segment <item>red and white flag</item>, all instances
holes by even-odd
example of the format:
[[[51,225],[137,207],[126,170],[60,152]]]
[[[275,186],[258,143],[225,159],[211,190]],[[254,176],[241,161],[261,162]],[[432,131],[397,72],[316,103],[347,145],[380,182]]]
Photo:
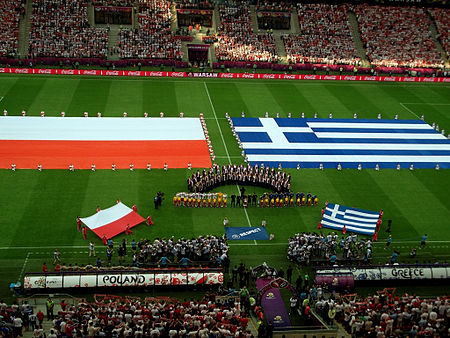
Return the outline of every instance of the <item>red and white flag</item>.
[[[81,221],[100,238],[104,236],[109,239],[125,231],[128,225],[130,229],[133,227],[145,221],[146,220],[130,208],[120,202],[115,205],[107,209],[102,210],[86,218],[81,218]]]
[[[67,169],[71,163],[77,169],[90,169],[93,163],[97,169],[110,169],[112,164],[116,164],[116,169],[129,169],[130,163],[134,164],[134,169],[146,169],[149,162],[155,168],[162,168],[166,162],[169,168],[185,168],[186,163],[192,162],[192,167],[211,167],[211,161],[203,129],[199,118],[106,118],[62,117],[30,117],[6,116],[0,120],[0,168],[10,168],[11,163],[15,163],[18,169],[28,169],[35,168],[39,162],[46,169]]]

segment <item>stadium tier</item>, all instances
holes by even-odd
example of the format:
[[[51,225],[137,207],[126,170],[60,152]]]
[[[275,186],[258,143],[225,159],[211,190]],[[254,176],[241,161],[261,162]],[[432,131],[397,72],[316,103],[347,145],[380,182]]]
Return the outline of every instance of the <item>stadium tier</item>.
[[[2,23],[2,28],[0,32],[0,57],[10,57],[14,58],[17,54],[19,33],[19,21],[21,16],[24,16],[25,10],[24,6],[20,0],[0,0],[0,19]]]

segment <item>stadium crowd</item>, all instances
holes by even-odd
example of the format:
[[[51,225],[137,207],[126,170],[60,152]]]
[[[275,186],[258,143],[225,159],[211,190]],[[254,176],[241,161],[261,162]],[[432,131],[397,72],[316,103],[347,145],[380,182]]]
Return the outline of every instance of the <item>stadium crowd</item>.
[[[425,9],[418,7],[370,6],[366,4],[362,4],[355,7],[355,13],[358,19],[361,38],[366,49],[371,64],[377,66],[404,67],[424,67],[439,68],[443,67],[443,61],[439,52],[436,47],[430,31],[430,20]]]
[[[429,299],[421,299],[420,297],[406,294],[399,296],[388,295],[381,293],[376,295],[363,298],[349,299],[344,297],[340,297],[329,307],[329,311],[336,320],[342,324],[346,330],[354,336],[365,337],[402,337],[406,336],[413,337],[419,336],[430,337],[443,337],[449,335],[450,321],[450,300],[446,297],[440,297]],[[318,312],[325,316],[326,307]]]
[[[32,57],[53,57],[76,58],[106,58],[108,51],[108,30],[104,28],[95,28],[89,26],[87,12],[87,4],[77,0],[37,0],[32,2],[32,8],[29,47],[29,55]]]
[[[92,4],[95,6],[106,6],[125,7],[132,7],[136,2],[136,0],[92,0]]]
[[[439,8],[435,8],[429,10],[436,24],[437,29],[439,34],[438,38],[442,45],[442,46],[446,53],[448,58],[450,57],[450,11],[447,9]]]
[[[187,183],[188,190],[192,192],[207,192],[219,186],[229,184],[238,184],[259,186],[271,189],[278,192],[290,192],[290,175],[283,171],[267,167],[264,168],[257,165],[253,166],[249,164],[245,166],[241,164],[241,165],[232,164],[220,166],[215,164],[208,171],[204,168],[203,172],[198,171],[188,178]]]
[[[348,5],[335,5],[316,3],[314,4],[298,4],[297,8],[301,34],[296,36],[291,34],[282,36],[287,55],[287,59],[289,63],[314,63],[335,64],[358,65],[360,61],[351,33],[350,24],[347,17]]]
[[[218,61],[239,61],[262,62],[278,62],[278,56],[276,52],[275,40],[272,34],[257,34],[253,33],[251,14],[248,1],[243,1],[239,2],[230,2],[225,6],[220,6],[219,12],[220,14],[220,25],[218,29],[216,49],[216,57]]]
[[[94,302],[88,302],[82,299],[76,306],[61,302],[59,307],[60,311],[54,314],[55,303],[49,297],[47,311],[47,319],[51,321],[52,326],[47,333],[47,337],[192,337],[207,337],[211,336],[220,337],[251,337],[247,327],[248,320],[239,308],[239,304],[231,299],[223,303],[218,303],[215,293],[207,294],[200,300],[185,300],[181,302],[175,299],[165,298],[148,299],[142,300],[135,297],[98,300]],[[1,300],[0,307],[0,314],[3,318],[0,330],[6,337],[14,337],[21,336],[24,330],[33,330],[33,337],[46,337],[42,325],[45,314],[41,311],[34,313],[33,308],[27,304],[20,306],[16,304],[9,307]]]
[[[262,11],[284,12],[292,11],[294,8],[291,3],[287,3],[282,1],[278,2],[276,1],[258,1],[258,3],[256,7],[257,10]]]
[[[290,237],[289,240],[287,255],[288,259],[300,265],[308,265],[311,261],[320,262],[322,261],[327,264],[333,264],[340,260],[360,260],[367,262],[371,259],[372,251],[372,241],[369,239],[359,239],[357,234],[352,234],[340,237],[334,232],[325,235],[321,233],[311,232],[303,232]]]
[[[170,59],[175,59],[179,60],[183,58],[182,44],[180,40],[176,39],[171,29],[172,14],[170,10],[170,1],[164,0],[146,1],[148,0],[139,0],[138,22],[139,28],[135,29],[120,29],[119,37],[120,57],[125,59],[130,58]]]
[[[3,27],[0,31],[0,57],[8,56],[11,57],[15,57],[17,54],[18,44],[19,24],[20,16],[23,16],[25,12],[24,2],[20,0],[0,0],[0,22],[2,22],[2,27]]]
[[[178,9],[214,9],[214,4],[210,2],[207,0],[203,1],[197,0],[194,1],[190,0],[176,0],[176,5]]]

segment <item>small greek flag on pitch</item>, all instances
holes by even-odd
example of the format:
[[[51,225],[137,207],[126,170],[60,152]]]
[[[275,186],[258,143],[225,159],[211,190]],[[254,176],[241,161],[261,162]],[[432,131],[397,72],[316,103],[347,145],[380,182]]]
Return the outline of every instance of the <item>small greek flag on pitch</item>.
[[[350,207],[342,206],[338,204],[328,203],[321,221],[322,227],[338,230],[343,230],[345,225],[346,230],[351,232],[369,235],[373,235],[375,233],[377,226],[377,222],[379,218],[379,213]]]
[[[421,120],[324,119],[292,118],[232,118],[234,128],[239,137],[248,160],[251,165],[264,163],[266,166],[277,167],[281,164],[283,168],[296,168],[298,164],[302,168],[317,168],[321,165],[325,168],[337,168],[338,164],[343,168],[357,168],[360,163],[363,169],[370,168],[374,169],[378,163],[378,168],[396,168],[399,163],[403,169],[413,164],[415,168],[435,168],[438,163],[441,169],[450,168],[450,139],[443,135]]]

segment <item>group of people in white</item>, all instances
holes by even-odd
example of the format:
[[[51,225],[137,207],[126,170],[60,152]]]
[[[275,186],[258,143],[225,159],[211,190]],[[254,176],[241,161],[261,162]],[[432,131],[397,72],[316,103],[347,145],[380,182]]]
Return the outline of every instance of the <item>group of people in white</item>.
[[[20,0],[0,0],[0,21],[2,24],[2,28],[0,31],[0,57],[8,56],[12,57],[16,56],[18,47],[19,25],[20,16],[24,11],[24,6]]]
[[[139,58],[162,59],[173,59],[182,60],[183,53],[181,40],[175,38],[171,28],[172,13],[170,9],[171,2],[164,0],[160,0],[150,1],[140,0],[138,14],[138,29],[126,28],[120,30],[119,38],[120,58]]]
[[[389,6],[371,6],[367,4],[362,4],[355,7],[355,11],[358,21],[361,38],[365,46],[368,58],[372,65],[379,66],[404,67],[421,67],[440,68],[444,66],[444,62],[435,44],[430,28],[431,22],[427,10],[421,7],[409,6],[411,7]],[[448,32],[448,21],[446,25]]]
[[[299,35],[287,34],[282,36],[287,56],[288,63],[313,63],[336,64],[357,65],[360,60],[352,37],[350,25],[347,14],[349,7],[347,4],[341,5],[333,5],[321,3],[314,3],[310,4],[297,4],[297,10],[301,32]]]
[[[257,34],[253,32],[252,22],[250,9],[248,1],[241,1],[243,2],[229,3],[225,6],[220,6],[219,10],[220,16],[220,26],[218,29],[217,42],[215,51],[216,57],[218,61],[239,61],[262,62],[278,62],[278,57],[276,50],[275,40],[272,34]]]

